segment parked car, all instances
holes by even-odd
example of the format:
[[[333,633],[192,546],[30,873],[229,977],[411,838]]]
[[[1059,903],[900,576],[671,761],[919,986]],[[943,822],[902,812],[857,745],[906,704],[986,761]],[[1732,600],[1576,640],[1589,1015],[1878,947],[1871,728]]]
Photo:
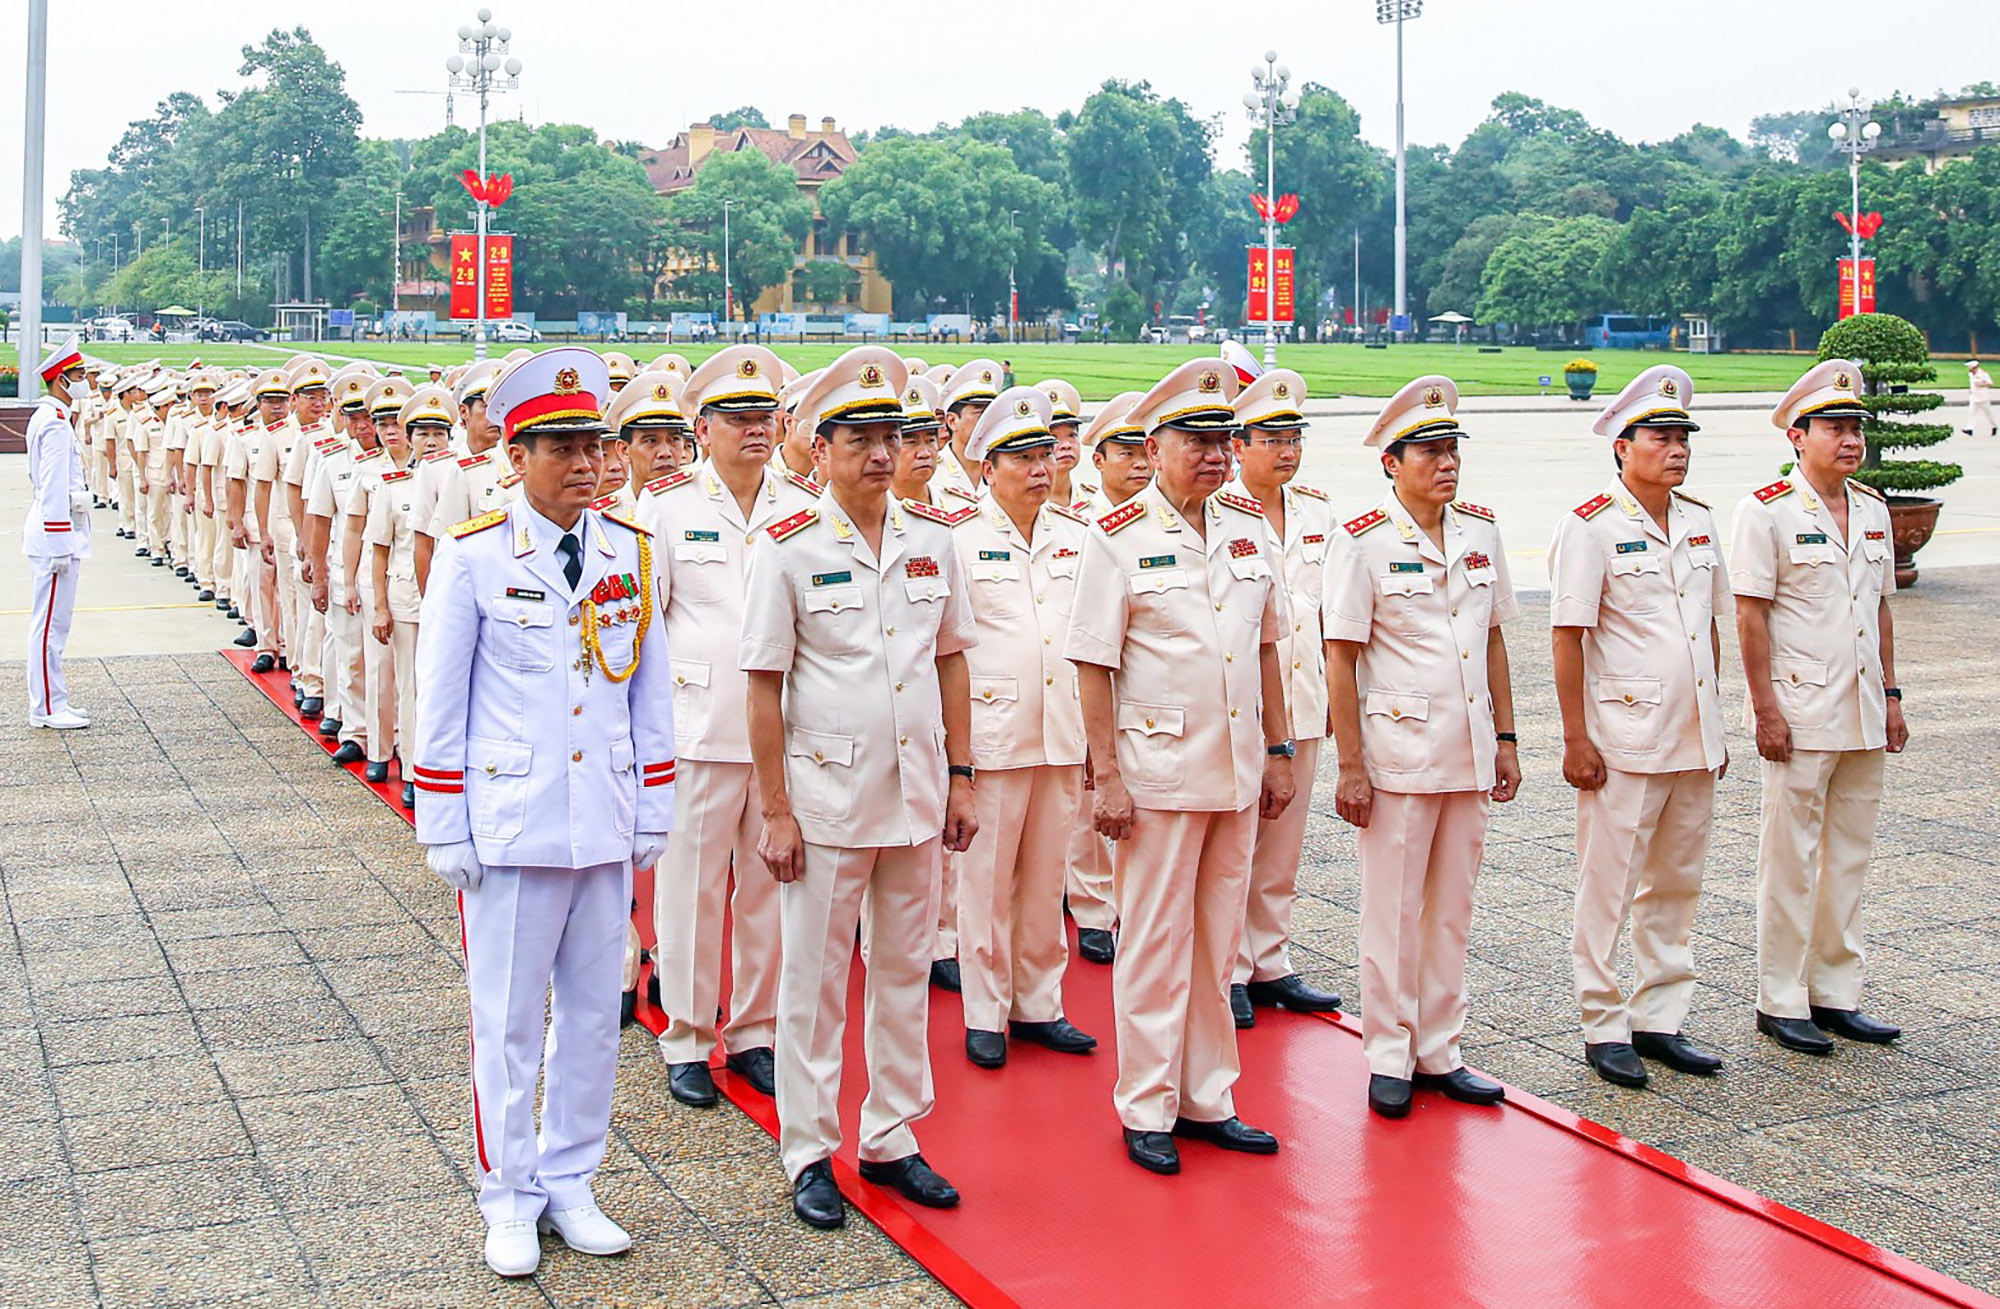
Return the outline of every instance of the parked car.
[[[88,334],[90,339],[100,341],[131,341],[137,336],[137,329],[131,320],[116,316],[107,316],[91,320],[88,325]]]
[[[200,329],[199,339],[213,341],[243,341],[262,342],[268,340],[269,333],[239,320],[224,320],[206,324]]]
[[[540,343],[544,338],[537,329],[516,321],[506,320],[487,323],[489,340],[502,343]],[[461,331],[462,339],[473,340],[476,334],[476,326],[468,323]]]

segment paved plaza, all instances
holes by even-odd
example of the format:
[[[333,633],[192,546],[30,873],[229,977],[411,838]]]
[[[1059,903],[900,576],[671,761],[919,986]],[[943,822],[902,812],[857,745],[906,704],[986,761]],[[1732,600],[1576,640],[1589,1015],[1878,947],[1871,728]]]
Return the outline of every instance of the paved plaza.
[[[628,1028],[600,1200],[635,1233],[632,1255],[600,1261],[549,1246],[536,1280],[503,1285],[480,1263],[456,912],[450,892],[425,870],[406,824],[338,769],[214,651],[236,631],[161,570],[143,567],[98,514],[98,559],[86,567],[70,682],[99,725],[80,733],[32,732],[22,724],[24,575],[15,539],[24,469],[0,458],[0,1070],[0,1232],[0,1304],[29,1306],[330,1305],[921,1305],[953,1301],[858,1214],[844,1233],[812,1233],[793,1220],[774,1142],[733,1106],[694,1111],[670,1100],[651,1037]],[[1472,929],[1470,1060],[1494,1076],[1988,1291],[2000,1287],[2000,878],[2000,568],[1991,565],[2000,445],[1958,440],[1945,455],[1969,463],[1919,587],[1894,601],[1913,744],[1891,764],[1867,908],[1871,1010],[1907,1029],[1895,1047],[1841,1046],[1825,1061],[1786,1053],[1753,1032],[1756,763],[1748,735],[1734,726],[1695,946],[1702,984],[1688,1033],[1729,1060],[1714,1081],[1654,1069],[1649,1092],[1611,1089],[1584,1067],[1569,980],[1573,800],[1562,780],[1540,575],[1517,563],[1525,610],[1511,634],[1526,784],[1520,801],[1498,808]],[[1532,565],[1559,513],[1607,475],[1543,414],[1476,413],[1467,497],[1497,507],[1516,553]],[[1297,924],[1298,962],[1312,980],[1354,996],[1358,885],[1353,835],[1333,817],[1330,769],[1316,791]],[[1750,414],[1705,416],[1694,485],[1725,517],[1737,493],[1774,476],[1782,438]],[[1344,507],[1377,494],[1343,447],[1308,465]],[[1732,653],[1727,703],[1738,722],[1742,687]],[[1110,1105],[1079,1105],[1116,1140]]]

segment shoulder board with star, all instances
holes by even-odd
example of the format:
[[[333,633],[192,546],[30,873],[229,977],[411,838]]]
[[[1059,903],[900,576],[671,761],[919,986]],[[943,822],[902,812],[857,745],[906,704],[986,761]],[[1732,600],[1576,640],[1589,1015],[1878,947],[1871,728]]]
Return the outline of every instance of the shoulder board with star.
[[[1317,488],[1301,484],[1294,483],[1291,488],[1299,494],[1323,501],[1331,500],[1326,492]]]
[[[1886,497],[1880,489],[1856,479],[1849,478],[1848,485],[1860,492],[1886,503]]]
[[[781,542],[796,534],[813,523],[818,517],[816,509],[806,509],[770,526],[767,530],[773,540]]]
[[[816,498],[823,493],[824,488],[807,477],[787,469],[784,475],[785,479],[794,486]]]
[[[372,450],[365,451],[356,456],[357,462],[363,462],[387,456],[387,450],[383,447],[379,446]]]
[[[684,471],[678,471],[645,483],[643,489],[651,494],[658,495],[691,481],[693,475]]]
[[[1076,507],[1060,505],[1050,503],[1046,506],[1051,512],[1074,522],[1081,524],[1088,525],[1090,520],[1086,514]]]
[[[1674,490],[1670,493],[1675,497],[1704,509],[1712,508],[1707,502],[1696,497],[1678,490]]]
[[[1351,537],[1357,538],[1388,520],[1387,514],[1378,508],[1360,517],[1343,524],[1343,530]]]
[[[617,504],[617,497],[615,493],[600,497],[590,502],[589,508],[602,514]]]
[[[905,500],[904,507],[914,516],[950,527],[969,520],[977,514],[977,508],[970,506],[960,510],[948,510],[914,501]]]
[[[491,511],[455,525],[450,531],[454,538],[461,539],[496,526],[505,521],[508,515],[505,509]]]
[[[454,452],[447,447],[433,451],[423,457],[422,462],[427,464],[455,458]]]
[[[482,465],[488,462],[490,458],[490,452],[482,452],[482,453],[464,458],[458,459],[458,466],[462,469],[471,469]]]
[[[651,531],[621,514],[599,511],[601,518],[605,521],[619,525],[641,536],[652,536]]]
[[[407,479],[412,475],[408,469],[390,471],[382,474],[381,480],[385,483],[395,483]]]
[[[1227,492],[1223,492],[1213,496],[1216,502],[1240,512],[1262,518],[1265,509],[1260,500]]]
[[[1454,506],[1458,511],[1491,523],[1495,521],[1495,514],[1491,510],[1469,502],[1457,501]]]
[[[1787,479],[1781,479],[1776,482],[1757,490],[1753,494],[1760,503],[1768,504],[1793,492],[1795,488]]]
[[[1613,503],[1612,497],[1607,494],[1601,493],[1591,499],[1576,507],[1573,511],[1579,518],[1589,520]]]
[[[942,488],[943,493],[954,496],[972,503],[976,504],[980,498],[977,492],[949,484]]]
[[[1107,535],[1112,535],[1144,517],[1146,511],[1145,506],[1135,500],[1098,519],[1097,527]]]
[[[329,454],[339,449],[344,443],[339,437],[324,437],[313,442],[313,448],[324,454]]]
[[[523,474],[515,473],[502,478],[498,483],[499,489],[511,489],[523,480]]]

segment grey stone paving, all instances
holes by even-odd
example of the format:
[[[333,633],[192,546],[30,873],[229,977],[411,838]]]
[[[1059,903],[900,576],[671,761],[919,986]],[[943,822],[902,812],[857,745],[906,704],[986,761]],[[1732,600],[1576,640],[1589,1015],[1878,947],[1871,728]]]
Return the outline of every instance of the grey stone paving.
[[[628,1032],[600,1198],[639,1241],[626,1260],[591,1260],[551,1247],[534,1282],[502,1285],[482,1268],[468,1166],[471,1151],[455,914],[450,894],[423,870],[402,821],[351,783],[218,656],[185,655],[72,662],[72,686],[102,724],[80,734],[31,733],[21,725],[22,666],[0,667],[0,884],[6,912],[0,963],[0,1305],[355,1305],[950,1304],[953,1300],[866,1222],[833,1236],[808,1233],[788,1216],[785,1182],[769,1137],[737,1110],[689,1111],[668,1098],[650,1039]],[[1543,603],[1530,600],[1512,632],[1527,784],[1521,801],[1498,810],[1473,933],[1471,1059],[1511,1083],[1983,1288],[2000,1288],[2000,1125],[1991,1102],[2000,1071],[2000,788],[1992,784],[2000,752],[2000,571],[1950,570],[1896,601],[1914,744],[1892,767],[1869,903],[1872,1008],[1910,1029],[1897,1048],[1843,1047],[1830,1061],[1787,1055],[1752,1032],[1756,772],[1748,739],[1732,734],[1736,766],[1723,786],[1696,953],[1703,986],[1689,1032],[1730,1059],[1712,1082],[1657,1071],[1650,1092],[1615,1091],[1583,1067],[1567,973],[1573,803],[1560,778]],[[1352,996],[1358,887],[1351,834],[1332,817],[1329,772],[1316,798],[1298,929],[1301,966]]]

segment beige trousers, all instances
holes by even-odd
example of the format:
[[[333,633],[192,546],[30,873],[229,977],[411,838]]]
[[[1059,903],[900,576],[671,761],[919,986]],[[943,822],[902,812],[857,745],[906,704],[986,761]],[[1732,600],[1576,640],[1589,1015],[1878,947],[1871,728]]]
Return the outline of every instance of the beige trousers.
[[[1238,947],[1257,813],[1254,804],[1235,811],[1181,812],[1136,808],[1131,837],[1114,845],[1114,875],[1121,936],[1112,976],[1118,1067],[1112,1101],[1123,1126],[1137,1131],[1168,1131],[1179,1116],[1208,1123],[1234,1117],[1232,1087],[1241,1072],[1227,990]]]
[[[138,530],[138,500],[135,489],[134,465],[135,457],[128,447],[119,451],[117,475],[115,479],[119,529],[136,535]]]
[[[956,959],[959,951],[958,917],[957,912],[962,853],[943,851],[940,869],[939,915],[932,953],[933,960]]]
[[[328,711],[337,715],[342,724],[338,739],[343,743],[352,741],[372,751],[370,712],[362,643],[371,641],[360,613],[349,613],[337,587],[332,590],[328,608],[323,616],[311,607],[308,593],[307,608],[320,622],[323,633],[321,676],[330,693]],[[312,622],[308,619],[308,636]]]
[[[108,473],[108,459],[105,452],[106,442],[104,437],[100,436],[92,440],[85,452],[85,462],[88,484],[94,496],[101,499],[106,497],[110,487],[110,479]]]
[[[729,1054],[775,1045],[780,949],[780,887],[756,852],[762,824],[751,764],[681,759],[676,772],[674,826],[654,877],[655,971],[660,983],[660,1004],[670,1020],[658,1040],[665,1063],[706,1062],[720,1042]],[[730,985],[727,1027],[719,1034],[717,1013],[722,1000],[721,976],[725,935],[729,941]]]
[[[288,629],[293,679],[307,696],[317,696],[326,700],[325,714],[338,718],[340,713],[337,696],[328,696],[325,673],[326,618],[312,604],[310,585],[303,579],[303,566],[290,546],[281,542],[279,560],[281,587],[288,587],[287,613],[295,618],[296,626]]]
[[[397,684],[395,678],[395,656],[392,646],[378,641],[373,632],[374,599],[371,586],[357,585],[356,590],[360,600],[360,613],[353,618],[361,668],[361,729],[359,737],[365,745],[368,762],[386,763],[394,753],[397,703]]]
[[[911,1124],[930,1113],[934,1100],[927,1044],[930,948],[935,938],[942,840],[934,837],[916,846],[845,849],[806,843],[804,875],[779,890],[782,956],[777,1005],[776,1092],[782,1163],[793,1180],[810,1164],[830,1157],[840,1146],[839,1094],[848,1003],[848,977],[855,950],[856,925],[866,911],[871,948],[864,989],[864,1049],[870,1088],[860,1110],[859,1158],[884,1163],[919,1150]]]
[[[395,750],[402,760],[410,760],[414,753],[414,735],[416,723],[416,679],[414,669],[414,658],[420,625],[415,621],[394,620],[391,643],[391,674],[395,688]]]
[[[285,629],[289,618],[289,592],[280,582],[287,568],[282,543],[273,535],[274,548],[280,551],[275,565],[264,561],[260,545],[252,543],[250,565],[256,579],[252,622],[258,637],[257,652],[283,656],[287,647],[288,635]]]
[[[1715,775],[1706,769],[1642,775],[1608,768],[1602,788],[1577,792],[1579,875],[1573,934],[1573,975],[1586,1043],[1629,1042],[1633,1031],[1678,1034],[1694,997],[1694,975],[1690,938],[1700,890],[1714,804]],[[1636,983],[1628,997],[1620,987],[1617,971],[1617,945],[1629,916]]]
[[[168,508],[168,541],[170,550],[177,565],[188,566],[194,562],[194,556],[190,531],[192,526],[184,497],[180,494],[169,495]]]
[[[219,585],[220,574],[215,567],[215,552],[216,519],[203,514],[197,508],[191,516],[192,544],[188,560],[192,572],[207,588],[214,589]]]
[[[1796,751],[1785,765],[1762,760],[1762,804],[1758,872],[1759,1011],[1774,1017],[1807,1018],[1810,1005],[1843,1010],[1858,1009],[1865,976],[1860,907],[1883,782],[1885,751],[1880,750]]]
[[[1117,925],[1112,861],[1108,844],[1095,827],[1094,809],[1095,791],[1081,791],[1077,819],[1072,827],[1066,850],[1066,891],[1070,915],[1080,929],[1114,930]]]
[[[167,492],[163,462],[156,472],[149,462],[148,470],[149,488],[144,498],[144,539],[152,555],[158,557],[168,553],[172,531],[172,499]]]
[[[210,578],[218,599],[228,601],[236,594],[237,554],[232,543],[225,513],[220,510],[211,520],[210,542],[211,552],[206,576]]]
[[[1064,1016],[1060,983],[1069,958],[1062,911],[1065,848],[1075,825],[1075,809],[1081,793],[1081,765],[1010,768],[981,772],[976,789],[978,833],[960,861],[958,931],[965,1026],[970,1030],[1005,1032],[1008,1021],[1049,1022]]]
[[[1462,1065],[1459,1044],[1467,1012],[1465,968],[1474,886],[1483,852],[1490,799],[1484,791],[1412,794],[1375,790],[1370,824],[1358,834],[1361,874],[1360,981],[1364,1051],[1372,1074],[1408,1079],[1414,1071],[1443,1075]]]
[[[1244,930],[1231,980],[1237,983],[1274,981],[1295,973],[1289,955],[1291,923],[1304,834],[1310,811],[1311,793],[1323,742],[1315,739],[1296,741],[1295,775],[1299,792],[1278,819],[1259,821],[1252,858]]]

